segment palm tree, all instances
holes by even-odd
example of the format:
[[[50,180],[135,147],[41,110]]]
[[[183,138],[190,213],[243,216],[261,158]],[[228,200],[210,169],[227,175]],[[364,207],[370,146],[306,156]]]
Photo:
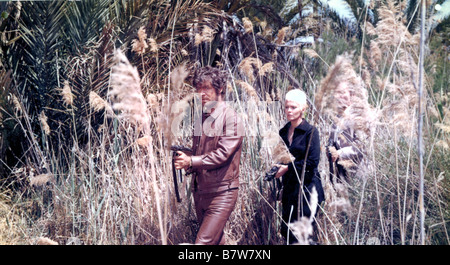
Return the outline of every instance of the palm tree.
[[[338,24],[340,29],[348,32],[351,34],[361,34],[361,28],[360,24],[367,19],[373,23],[375,19],[375,9],[370,5],[370,1],[364,0],[355,0],[351,1],[339,0],[335,0],[331,1],[327,0],[317,0],[297,1],[291,0],[286,2],[281,12],[282,16],[289,21],[289,24],[298,24],[304,17],[308,16],[313,12],[321,16],[325,16],[331,18],[334,22]]]

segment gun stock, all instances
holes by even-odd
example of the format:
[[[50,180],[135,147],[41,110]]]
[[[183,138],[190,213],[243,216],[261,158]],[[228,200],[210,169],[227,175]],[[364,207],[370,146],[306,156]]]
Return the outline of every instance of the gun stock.
[[[175,157],[178,156],[177,152],[180,151],[189,154],[189,155],[193,153],[192,149],[189,148],[184,146],[178,145],[174,145],[169,149],[173,152],[172,155],[172,169],[174,186],[175,194],[176,198],[178,203],[181,202],[180,194],[179,193],[178,186],[177,171],[174,164]],[[182,181],[182,174],[181,170],[179,170],[180,178],[180,184]]]

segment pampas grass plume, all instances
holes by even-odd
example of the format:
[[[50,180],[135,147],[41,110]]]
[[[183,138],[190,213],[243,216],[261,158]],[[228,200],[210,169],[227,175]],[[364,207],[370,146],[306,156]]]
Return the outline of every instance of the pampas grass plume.
[[[319,57],[319,56],[315,50],[311,49],[303,49],[303,51],[307,56],[311,58],[315,58]]]
[[[149,38],[149,44],[151,53],[152,52],[157,52],[158,50],[158,45],[155,39],[153,38]]]
[[[147,105],[140,88],[140,79],[136,68],[131,65],[125,55],[120,50],[116,50],[114,56],[115,64],[112,69],[111,74],[111,90],[107,93],[113,103],[112,107],[114,110],[121,111],[120,117],[129,119],[131,121],[142,125],[147,128],[150,121],[149,115],[147,112]]]
[[[189,76],[189,71],[187,70],[186,63],[183,63],[175,68],[172,72],[171,75],[171,80],[172,88],[174,91],[181,92],[183,88],[185,79]]]
[[[251,85],[244,81],[240,80],[236,80],[236,84],[240,86],[249,96],[254,98],[257,99],[258,99],[258,96],[255,90]]]
[[[39,187],[44,185],[52,179],[53,175],[51,174],[41,174],[37,176],[30,176],[30,185],[33,186]]]
[[[89,103],[91,108],[96,112],[100,111],[104,109],[108,112],[112,114],[112,110],[110,105],[96,93],[93,91],[92,90],[89,94]]]
[[[64,83],[63,89],[62,89],[61,93],[63,100],[64,104],[69,106],[73,104],[74,96],[72,92],[70,85],[69,87],[69,82],[66,80]]]
[[[58,243],[48,238],[44,237],[39,237],[36,243],[38,245],[59,245]]]
[[[147,135],[145,136],[144,136],[136,140],[136,142],[139,146],[143,147],[147,147],[151,142],[152,144],[152,137],[148,135]]]
[[[15,95],[12,95],[12,101],[14,106],[14,110],[17,112],[22,111],[22,108],[20,103],[18,99]]]
[[[132,42],[132,51],[133,51],[141,55],[145,53],[145,51],[148,47],[148,45],[146,41],[147,37],[147,35],[145,31],[145,27],[143,26],[139,28],[138,33],[138,39],[134,39]]]
[[[206,42],[211,43],[214,38],[215,31],[208,26],[204,25],[203,28],[202,32],[199,34],[200,33],[195,34],[194,44],[197,46],[203,42]]]
[[[258,73],[258,75],[262,76],[266,76],[265,75],[273,72],[274,70],[274,64],[273,62],[269,62],[265,64],[260,68],[260,69]]]
[[[260,59],[252,57],[245,57],[241,62],[238,67],[241,72],[248,78],[251,83],[255,80],[254,71],[256,69],[260,70],[261,69],[263,65]]]
[[[39,120],[41,124],[42,128],[46,135],[49,135],[50,133],[50,128],[47,122],[47,117],[44,112],[43,110],[39,115]]]
[[[245,33],[249,33],[253,32],[253,25],[249,18],[245,17],[242,20],[245,32]]]
[[[289,27],[284,27],[278,31],[277,38],[275,42],[278,45],[280,45],[284,43],[284,40],[286,36],[288,31],[289,31]]]

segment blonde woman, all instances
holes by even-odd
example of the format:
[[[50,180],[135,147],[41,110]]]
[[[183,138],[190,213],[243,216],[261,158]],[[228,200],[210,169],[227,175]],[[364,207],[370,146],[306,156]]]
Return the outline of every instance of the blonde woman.
[[[318,195],[318,205],[324,200],[324,194],[322,185],[318,171],[318,167],[320,158],[320,147],[319,132],[315,127],[311,125],[303,118],[304,113],[307,108],[306,94],[297,88],[287,93],[285,99],[285,114],[288,121],[286,125],[278,132],[289,149],[289,151],[295,158],[294,162],[287,165],[281,165],[275,177],[277,178],[282,177],[283,190],[282,199],[282,217],[284,222],[282,223],[281,232],[284,237],[289,240],[289,245],[298,241],[288,228],[286,224],[292,223],[302,216],[310,217],[311,211],[309,203],[312,189],[315,188]]]

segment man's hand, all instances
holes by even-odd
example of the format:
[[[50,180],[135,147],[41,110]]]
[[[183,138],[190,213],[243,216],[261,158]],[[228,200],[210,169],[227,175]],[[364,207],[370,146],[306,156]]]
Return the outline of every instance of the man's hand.
[[[186,169],[190,167],[191,163],[191,157],[187,155],[181,151],[177,151],[177,156],[175,156],[175,159],[174,164],[176,169]]]
[[[276,165],[280,167],[278,171],[275,176],[275,178],[279,178],[285,174],[286,174],[286,173],[288,170],[288,165]]]

